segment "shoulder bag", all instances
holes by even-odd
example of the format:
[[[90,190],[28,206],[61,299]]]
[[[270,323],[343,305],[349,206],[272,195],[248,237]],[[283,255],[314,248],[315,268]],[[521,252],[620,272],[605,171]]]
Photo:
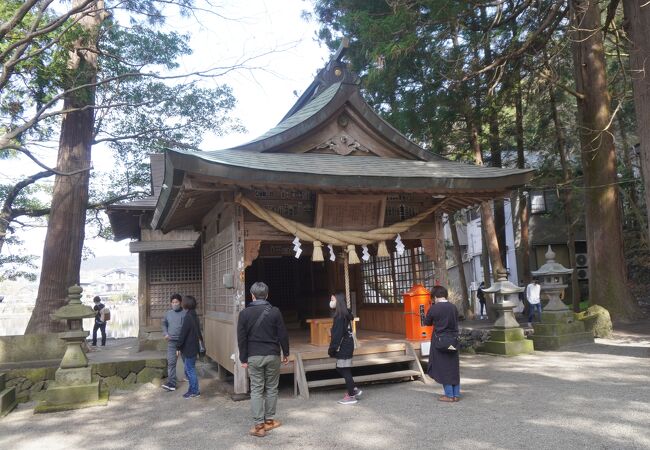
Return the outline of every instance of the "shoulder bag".
[[[441,334],[434,332],[434,347],[438,350],[442,352],[453,353],[457,352],[459,348],[459,339],[457,333],[441,333]]]

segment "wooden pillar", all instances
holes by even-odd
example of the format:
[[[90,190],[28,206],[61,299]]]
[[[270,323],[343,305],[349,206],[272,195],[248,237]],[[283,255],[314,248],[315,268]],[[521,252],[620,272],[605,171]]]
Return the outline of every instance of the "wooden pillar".
[[[234,392],[237,394],[244,394],[248,392],[248,380],[247,371],[241,367],[239,359],[239,352],[237,344],[237,327],[239,312],[245,308],[245,259],[246,255],[245,248],[244,225],[244,219],[242,207],[238,205],[234,205],[234,210],[233,219],[234,223],[233,232],[233,257],[234,289],[232,301],[233,301],[234,346],[235,347],[233,352],[235,356],[234,367]]]
[[[148,286],[149,282],[148,278],[147,261],[147,254],[143,252],[138,253],[139,265],[138,292],[139,336],[145,328],[149,326],[149,303]]]
[[[446,264],[446,252],[444,236],[443,217],[443,213],[441,212],[434,215],[434,236],[436,248],[434,261],[435,267],[435,277],[441,285],[447,287],[448,285],[448,274]]]

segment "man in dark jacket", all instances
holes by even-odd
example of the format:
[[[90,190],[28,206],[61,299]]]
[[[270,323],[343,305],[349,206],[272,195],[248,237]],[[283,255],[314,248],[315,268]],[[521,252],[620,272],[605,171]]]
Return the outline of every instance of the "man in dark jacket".
[[[105,305],[101,302],[101,298],[99,296],[95,296],[93,300],[94,304],[93,310],[95,311],[95,319],[92,336],[93,336],[92,342],[92,346],[97,346],[97,331],[99,330],[101,333],[101,345],[104,346],[106,345],[106,321],[103,319],[101,311],[105,308]]]
[[[269,431],[280,426],[281,422],[274,419],[276,410],[281,359],[280,355],[282,350],[282,363],[287,365],[289,353],[289,343],[286,328],[281,314],[278,308],[274,307],[266,300],[268,296],[268,286],[262,282],[257,282],[252,285],[250,291],[253,301],[243,310],[239,314],[237,329],[239,353],[239,357],[242,367],[248,369],[251,383],[251,407],[255,424],[249,433],[255,436],[262,437]]]

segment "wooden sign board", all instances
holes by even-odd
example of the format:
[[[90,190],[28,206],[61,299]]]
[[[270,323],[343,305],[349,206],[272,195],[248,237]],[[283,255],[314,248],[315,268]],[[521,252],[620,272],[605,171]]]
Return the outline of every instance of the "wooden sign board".
[[[366,231],[378,228],[383,227],[386,205],[386,195],[349,195],[319,194],[316,203],[316,211],[314,223],[315,227],[331,229],[332,230],[345,230]]]

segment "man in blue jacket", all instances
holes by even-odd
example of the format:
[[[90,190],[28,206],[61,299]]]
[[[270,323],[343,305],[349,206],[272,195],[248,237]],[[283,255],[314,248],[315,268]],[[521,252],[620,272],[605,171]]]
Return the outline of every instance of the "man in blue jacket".
[[[252,413],[255,424],[250,431],[251,435],[262,437],[269,431],[280,426],[281,422],[275,419],[280,371],[280,363],[287,364],[289,353],[289,343],[286,328],[281,314],[278,308],[273,306],[267,301],[268,293],[268,286],[262,282],[255,282],[250,289],[252,301],[239,315],[237,329],[240,365],[248,369],[251,385],[251,403]]]
[[[182,309],[181,304],[182,298],[180,294],[176,293],[170,297],[171,309],[167,311],[162,321],[162,330],[163,336],[167,341],[167,360],[168,364],[167,369],[168,373],[167,382],[160,387],[168,391],[175,391],[177,378],[176,372],[177,360],[177,345],[186,311]]]

